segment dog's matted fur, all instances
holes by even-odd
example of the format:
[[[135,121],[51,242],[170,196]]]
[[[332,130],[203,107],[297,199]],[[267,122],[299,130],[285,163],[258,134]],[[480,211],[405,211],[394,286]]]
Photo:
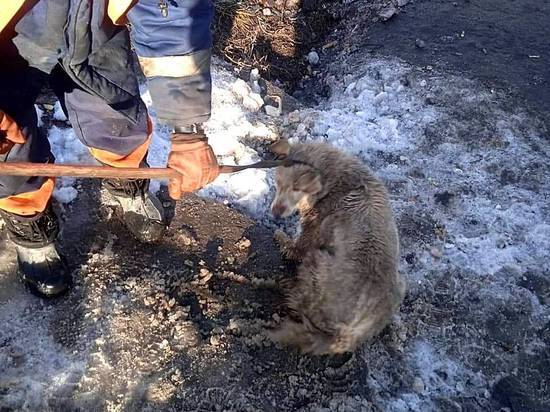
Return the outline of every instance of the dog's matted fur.
[[[311,143],[290,145],[287,141],[281,141],[272,146],[272,151],[296,163],[290,167],[279,167],[276,172],[277,195],[272,204],[273,215],[287,217],[297,210],[301,217],[301,232],[295,241],[280,231],[275,234],[286,256],[300,262],[296,283],[288,290],[288,305],[293,315],[286,319],[279,328],[270,332],[272,339],[281,343],[297,346],[304,352],[316,354],[328,354],[352,351],[361,343],[375,336],[388,324],[404,298],[406,284],[398,272],[398,259],[399,253],[398,236],[385,187],[361,161],[326,144]]]

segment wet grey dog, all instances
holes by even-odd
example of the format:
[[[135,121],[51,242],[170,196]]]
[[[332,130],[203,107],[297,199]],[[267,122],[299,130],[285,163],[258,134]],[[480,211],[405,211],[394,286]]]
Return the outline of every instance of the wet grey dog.
[[[272,151],[281,157],[291,161],[293,165],[289,167],[279,167],[276,172],[276,196],[271,207],[274,216],[287,217],[297,211],[301,217],[301,232],[296,240],[279,231],[274,235],[286,257],[299,261],[297,280],[288,290],[287,303],[292,313],[279,327],[269,333],[272,339],[282,344],[296,346],[303,352],[315,354],[331,354],[353,351],[358,345],[379,333],[391,320],[392,316],[398,309],[405,295],[406,284],[398,272],[398,259],[399,253],[398,236],[385,187],[361,161],[328,145],[312,143],[291,145],[283,139],[272,146]]]

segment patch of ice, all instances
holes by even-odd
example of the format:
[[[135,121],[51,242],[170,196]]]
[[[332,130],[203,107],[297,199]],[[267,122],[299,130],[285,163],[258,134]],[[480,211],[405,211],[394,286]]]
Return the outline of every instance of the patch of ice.
[[[229,88],[233,93],[237,97],[238,97],[243,106],[248,110],[252,112],[256,112],[263,106],[264,102],[258,91],[259,86],[253,90],[252,90],[251,86],[241,79],[236,79],[230,84]]]
[[[312,52],[309,52],[306,58],[309,63],[310,64],[314,66],[318,64],[320,60],[319,54],[315,51],[310,51]]]
[[[37,117],[37,127],[42,127],[44,123],[43,124],[42,116],[44,115],[44,111],[36,104],[34,105]]]
[[[56,163],[63,164],[81,164],[92,165],[96,163],[86,147],[80,141],[76,136],[72,128],[60,128],[56,126],[52,126],[49,130],[48,137],[51,146],[51,150],[56,159]],[[66,177],[56,179],[56,189],[53,194],[57,200],[62,203],[67,203],[73,201],[77,194],[77,190],[73,186],[77,179]]]
[[[234,81],[235,82],[231,85],[231,89],[234,94],[241,99],[242,99],[247,96],[252,92],[250,87],[245,81],[241,79],[238,79]]]
[[[76,385],[76,378],[85,366],[82,361],[69,353],[60,344],[56,343],[48,331],[48,309],[41,308],[37,300],[29,296],[14,296],[13,300],[0,304],[0,361],[0,409],[28,411],[50,410],[53,402],[60,393]],[[27,317],[26,313],[33,313]]]
[[[53,117],[55,120],[62,121],[67,121],[67,117],[66,117],[61,105],[59,101],[57,101],[54,106],[54,110]]]
[[[94,161],[86,146],[81,143],[74,132],[72,128],[60,128],[56,126],[52,126],[49,131],[48,138],[50,142],[52,152],[56,158],[56,162],[64,164],[92,164]]]
[[[425,341],[420,341],[413,346],[412,351],[409,355],[412,368],[423,383],[424,388],[420,394],[414,393],[412,386],[403,393],[394,394],[386,401],[385,410],[396,412],[403,412],[407,411],[420,412],[437,409],[428,399],[441,398],[448,399],[457,396],[466,396],[481,393],[487,384],[480,373],[476,373],[460,365],[435,349],[431,344]]]
[[[69,203],[73,201],[77,196],[79,192],[73,187],[68,185],[66,186],[62,186],[55,189],[53,194],[57,201],[61,203]]]
[[[242,103],[245,108],[252,112],[256,112],[260,110],[264,103],[263,99],[262,98],[259,94],[253,92],[246,96],[244,97]]]
[[[402,80],[406,72],[406,68],[397,64],[383,67],[378,62],[370,65],[365,75],[347,86],[336,84],[330,99],[317,108],[303,111],[302,122],[304,126],[298,133],[303,136],[299,140],[324,140],[355,154],[370,153],[377,151],[390,152],[405,152],[413,148],[422,136],[423,128],[438,117],[437,111],[425,104],[415,91],[402,87]]]
[[[235,93],[235,85],[239,85],[236,89],[253,95],[245,82],[236,81],[234,76],[224,69],[216,68],[213,71],[212,114],[211,119],[204,125],[211,145],[218,158],[219,162],[225,164],[247,164],[261,160],[256,151],[244,143],[244,139],[254,139],[263,140],[275,138],[275,133],[263,121],[249,119],[250,114],[240,101],[240,94]],[[240,207],[255,216],[260,216],[266,209],[268,203],[267,199],[270,188],[269,172],[261,170],[249,170],[230,175],[222,175],[214,182],[198,193],[204,196],[222,198]],[[170,147],[168,128],[158,126],[150,95],[145,86],[142,86],[142,98],[148,107],[155,126],[153,138],[148,158],[149,163],[153,166],[164,167]],[[152,190],[158,188],[160,182],[152,182]]]

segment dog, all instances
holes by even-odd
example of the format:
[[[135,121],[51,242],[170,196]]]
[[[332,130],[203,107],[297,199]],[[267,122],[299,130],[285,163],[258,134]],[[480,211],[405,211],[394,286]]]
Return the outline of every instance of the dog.
[[[272,214],[277,217],[288,217],[297,211],[300,216],[300,233],[295,240],[280,230],[274,234],[285,256],[298,262],[297,278],[286,292],[287,304],[291,315],[284,319],[279,327],[267,332],[273,340],[283,345],[295,346],[303,352],[318,355],[352,352],[361,344],[381,332],[398,309],[406,293],[406,283],[398,271],[399,246],[398,235],[385,186],[360,160],[327,144],[312,143],[290,144],[285,139],[271,145],[271,150],[281,159],[285,159],[290,166],[278,167],[275,172],[276,194],[271,206]]]

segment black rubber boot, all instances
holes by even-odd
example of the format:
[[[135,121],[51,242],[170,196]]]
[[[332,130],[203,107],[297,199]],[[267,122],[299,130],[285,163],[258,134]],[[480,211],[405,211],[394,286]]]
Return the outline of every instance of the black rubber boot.
[[[103,186],[122,208],[124,222],[129,231],[140,241],[146,243],[151,243],[159,241],[162,238],[169,223],[163,206],[158,198],[148,191],[149,187],[149,180],[139,179],[132,180],[104,179]]]
[[[58,252],[54,243],[59,232],[59,226],[57,217],[50,206],[43,212],[31,217],[15,215],[1,210],[0,213],[5,222],[9,237],[16,247],[18,263],[18,273],[22,281],[30,290],[34,294],[40,297],[49,298],[60,296],[70,288],[72,282],[69,270],[65,260]]]

